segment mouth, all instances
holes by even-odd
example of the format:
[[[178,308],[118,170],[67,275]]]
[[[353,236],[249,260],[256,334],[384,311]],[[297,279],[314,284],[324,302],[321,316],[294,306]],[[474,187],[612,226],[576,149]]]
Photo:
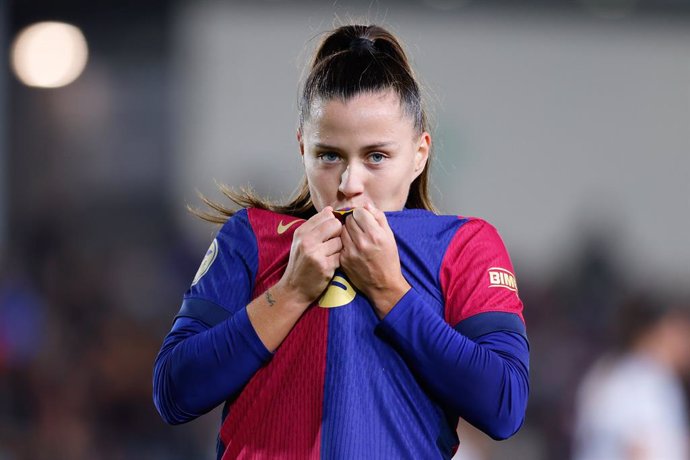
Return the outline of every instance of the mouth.
[[[335,209],[333,210],[344,211],[351,210],[358,207],[364,207],[365,203],[369,200],[359,200],[361,201],[353,202],[336,202],[331,206]]]

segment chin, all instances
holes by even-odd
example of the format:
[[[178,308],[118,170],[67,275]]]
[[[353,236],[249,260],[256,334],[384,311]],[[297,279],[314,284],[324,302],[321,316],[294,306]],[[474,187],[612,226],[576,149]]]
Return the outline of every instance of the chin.
[[[400,204],[391,204],[383,205],[378,209],[380,209],[385,212],[393,212],[402,211],[404,208],[404,203]]]

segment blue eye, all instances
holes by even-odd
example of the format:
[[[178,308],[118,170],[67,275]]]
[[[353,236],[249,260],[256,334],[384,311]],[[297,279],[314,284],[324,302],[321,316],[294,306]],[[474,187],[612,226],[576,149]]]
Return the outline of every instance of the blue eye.
[[[372,163],[380,163],[385,159],[385,155],[381,153],[372,153],[369,157],[369,158]]]
[[[332,152],[326,152],[319,154],[317,157],[324,161],[330,163],[338,161],[339,157],[336,153]]]

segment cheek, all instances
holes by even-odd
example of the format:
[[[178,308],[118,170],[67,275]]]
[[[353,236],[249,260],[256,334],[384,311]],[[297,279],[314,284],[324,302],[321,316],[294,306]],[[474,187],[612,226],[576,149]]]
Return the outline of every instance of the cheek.
[[[410,185],[415,180],[414,164],[408,161],[397,163],[393,168],[386,170],[384,174],[379,175],[372,183],[370,187],[370,192],[375,196],[377,201],[381,203],[386,203],[387,210],[397,210],[402,207],[409,193]]]
[[[398,187],[403,188],[408,188],[415,178],[415,164],[412,162],[407,160],[398,164],[397,164],[395,169],[391,171],[391,181],[394,181]]]
[[[305,171],[311,195],[313,199],[323,199],[327,201],[333,196],[337,194],[339,182],[335,171],[315,168],[307,163],[305,166]]]
[[[400,199],[403,195],[406,196],[411,183],[411,175],[407,173],[406,167],[402,167],[396,171],[388,171],[384,174],[380,174],[372,180],[367,188],[371,194],[381,198]]]
[[[305,173],[310,184],[321,186],[323,184],[327,183],[329,179],[327,174],[325,174],[323,170],[318,169],[307,166],[305,168]]]

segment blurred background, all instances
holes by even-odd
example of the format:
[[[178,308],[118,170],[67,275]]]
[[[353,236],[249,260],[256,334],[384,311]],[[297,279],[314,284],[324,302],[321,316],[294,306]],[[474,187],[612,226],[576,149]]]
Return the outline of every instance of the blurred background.
[[[588,368],[611,347],[616,315],[628,298],[642,291],[657,304],[690,308],[690,6],[682,0],[595,0],[506,2],[462,0],[351,1],[261,0],[252,1],[0,0],[0,250],[0,459],[213,459],[220,414],[216,411],[180,428],[166,426],[155,412],[151,395],[152,362],[216,229],[187,213],[186,205],[201,206],[195,191],[220,199],[215,182],[248,186],[277,199],[291,195],[301,176],[296,137],[298,87],[305,65],[322,32],[356,20],[386,25],[403,40],[426,91],[434,122],[433,180],[435,201],[445,213],[482,216],[499,228],[515,264],[531,345],[531,395],[525,426],[516,436],[499,444],[462,425],[460,459],[568,459],[572,453],[577,388]],[[687,374],[677,374],[687,394]],[[28,26],[55,20],[65,25]]]

